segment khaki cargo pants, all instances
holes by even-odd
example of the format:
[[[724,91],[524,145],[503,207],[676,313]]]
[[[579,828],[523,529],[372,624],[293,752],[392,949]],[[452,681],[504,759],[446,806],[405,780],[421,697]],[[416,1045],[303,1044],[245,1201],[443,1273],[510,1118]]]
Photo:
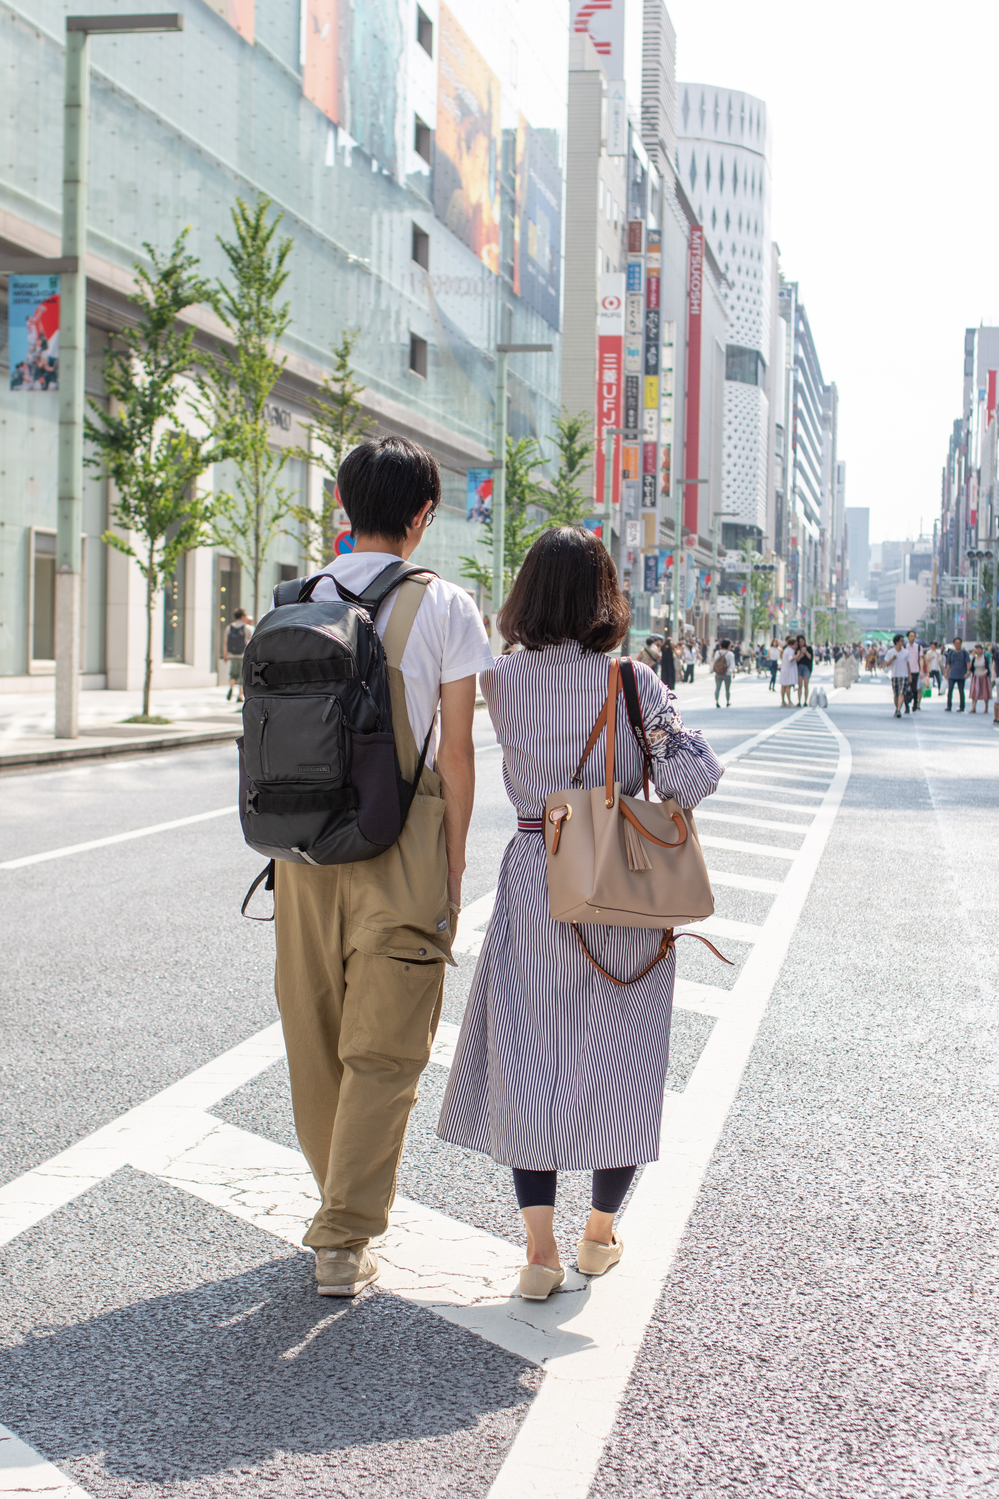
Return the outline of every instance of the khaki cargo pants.
[[[434,772],[425,769],[399,842],[376,859],[340,866],[312,866],[278,861],[275,881],[276,991],[288,1056],[295,1123],[301,1147],[321,1192],[323,1201],[303,1241],[307,1246],[357,1249],[386,1230],[410,1112],[417,1097],[418,1078],[427,1064],[441,1011],[445,966],[449,960],[455,913],[449,908],[440,780]],[[411,781],[419,758],[406,710],[404,683],[398,664],[424,589],[420,583],[408,581],[401,587],[383,639],[389,666],[397,750],[402,774]]]

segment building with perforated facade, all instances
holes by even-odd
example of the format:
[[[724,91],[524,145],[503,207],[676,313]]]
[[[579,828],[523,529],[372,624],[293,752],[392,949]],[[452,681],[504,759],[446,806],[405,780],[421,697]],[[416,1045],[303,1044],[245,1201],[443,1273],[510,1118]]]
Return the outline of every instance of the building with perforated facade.
[[[770,134],[766,104],[748,94],[707,84],[677,83],[677,170],[725,277],[728,320],[725,375],[722,509],[739,517],[726,525],[725,534],[729,546],[747,534],[761,539],[766,535],[770,465],[771,275],[770,205],[771,201]]]

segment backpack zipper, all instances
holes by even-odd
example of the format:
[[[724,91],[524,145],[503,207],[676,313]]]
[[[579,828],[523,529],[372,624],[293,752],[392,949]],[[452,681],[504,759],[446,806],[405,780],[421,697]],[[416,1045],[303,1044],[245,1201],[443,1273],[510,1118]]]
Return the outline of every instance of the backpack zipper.
[[[335,700],[332,696],[327,700],[327,705],[321,717],[321,722],[325,724],[333,708]]]
[[[261,712],[259,735],[259,750],[262,776],[264,780],[269,779],[269,764],[266,753],[265,729],[268,719],[268,711],[265,706]]]

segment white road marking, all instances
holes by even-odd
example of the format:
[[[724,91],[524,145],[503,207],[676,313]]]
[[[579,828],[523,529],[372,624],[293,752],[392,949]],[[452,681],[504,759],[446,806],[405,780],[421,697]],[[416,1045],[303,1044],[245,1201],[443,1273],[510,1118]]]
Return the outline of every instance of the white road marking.
[[[769,762],[754,760],[750,762],[741,762],[739,766],[739,774],[762,778],[770,781],[774,779],[788,780],[824,786],[828,786],[828,780],[822,777],[806,775],[785,771],[780,767],[773,767]],[[776,786],[774,789],[783,789]]]
[[[754,876],[710,870],[708,869],[709,878],[713,885],[771,894],[779,893],[781,886],[781,882]]]
[[[775,810],[796,811],[809,814],[814,812],[814,807],[796,807],[793,802],[781,802],[762,799],[758,797],[740,796],[716,792],[711,795],[710,801],[711,805],[719,802],[762,807]],[[703,817],[703,811],[698,810],[697,817]]]
[[[490,1499],[586,1499],[648,1325],[738,1088],[761,1020],[784,961],[849,778],[851,763],[849,744],[822,713],[842,751],[839,769],[763,926],[763,936],[746,961],[718,1018],[685,1091],[678,1096],[663,1129],[659,1162],[646,1167],[620,1225],[626,1251],[621,1263],[562,1321],[564,1341],[547,1365],[546,1380],[532,1403],[490,1493]]]
[[[763,929],[760,925],[712,915],[706,919],[677,929],[677,934],[688,930],[694,933],[702,932],[706,935],[749,943],[754,943],[760,940]]]
[[[825,793],[821,791],[815,791],[799,786],[790,787],[767,785],[760,785],[754,781],[739,781],[726,775],[723,783],[728,788],[734,788],[750,790],[769,790],[773,792],[785,792],[794,799],[803,798],[813,798],[820,801]],[[720,793],[712,793],[714,798]],[[810,807],[802,810],[815,810]]]
[[[234,815],[239,811],[236,805],[226,807],[157,824],[97,839],[0,862],[0,870],[13,870],[144,837],[228,815]]]
[[[698,824],[707,821],[717,821],[764,830],[791,831],[803,833],[807,832],[807,825],[755,818],[731,814],[723,811],[713,812],[698,806],[696,813]]]
[[[46,1499],[88,1499],[86,1493],[38,1453],[5,1427],[0,1424],[0,1494],[24,1496],[29,1495],[44,1495]]]
[[[797,856],[798,851],[776,847],[772,845],[698,834],[702,849],[711,848],[793,861]]]
[[[674,1008],[715,1016],[719,1016],[730,1001],[730,992],[718,986],[704,984],[677,977],[674,982]]]

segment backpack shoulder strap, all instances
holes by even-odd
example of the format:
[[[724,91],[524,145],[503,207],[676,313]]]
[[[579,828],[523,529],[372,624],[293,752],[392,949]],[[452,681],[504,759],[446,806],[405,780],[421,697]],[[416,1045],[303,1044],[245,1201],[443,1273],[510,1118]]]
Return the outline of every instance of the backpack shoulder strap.
[[[400,560],[387,565],[358,597],[361,603],[374,617],[381,605],[391,592],[411,577],[422,577],[426,583],[436,576],[431,569],[420,567]]]
[[[404,578],[399,586],[399,592],[384,632],[382,642],[388,665],[399,668],[417,614],[425,596],[425,589],[435,575],[430,572],[418,575],[411,574]]]

